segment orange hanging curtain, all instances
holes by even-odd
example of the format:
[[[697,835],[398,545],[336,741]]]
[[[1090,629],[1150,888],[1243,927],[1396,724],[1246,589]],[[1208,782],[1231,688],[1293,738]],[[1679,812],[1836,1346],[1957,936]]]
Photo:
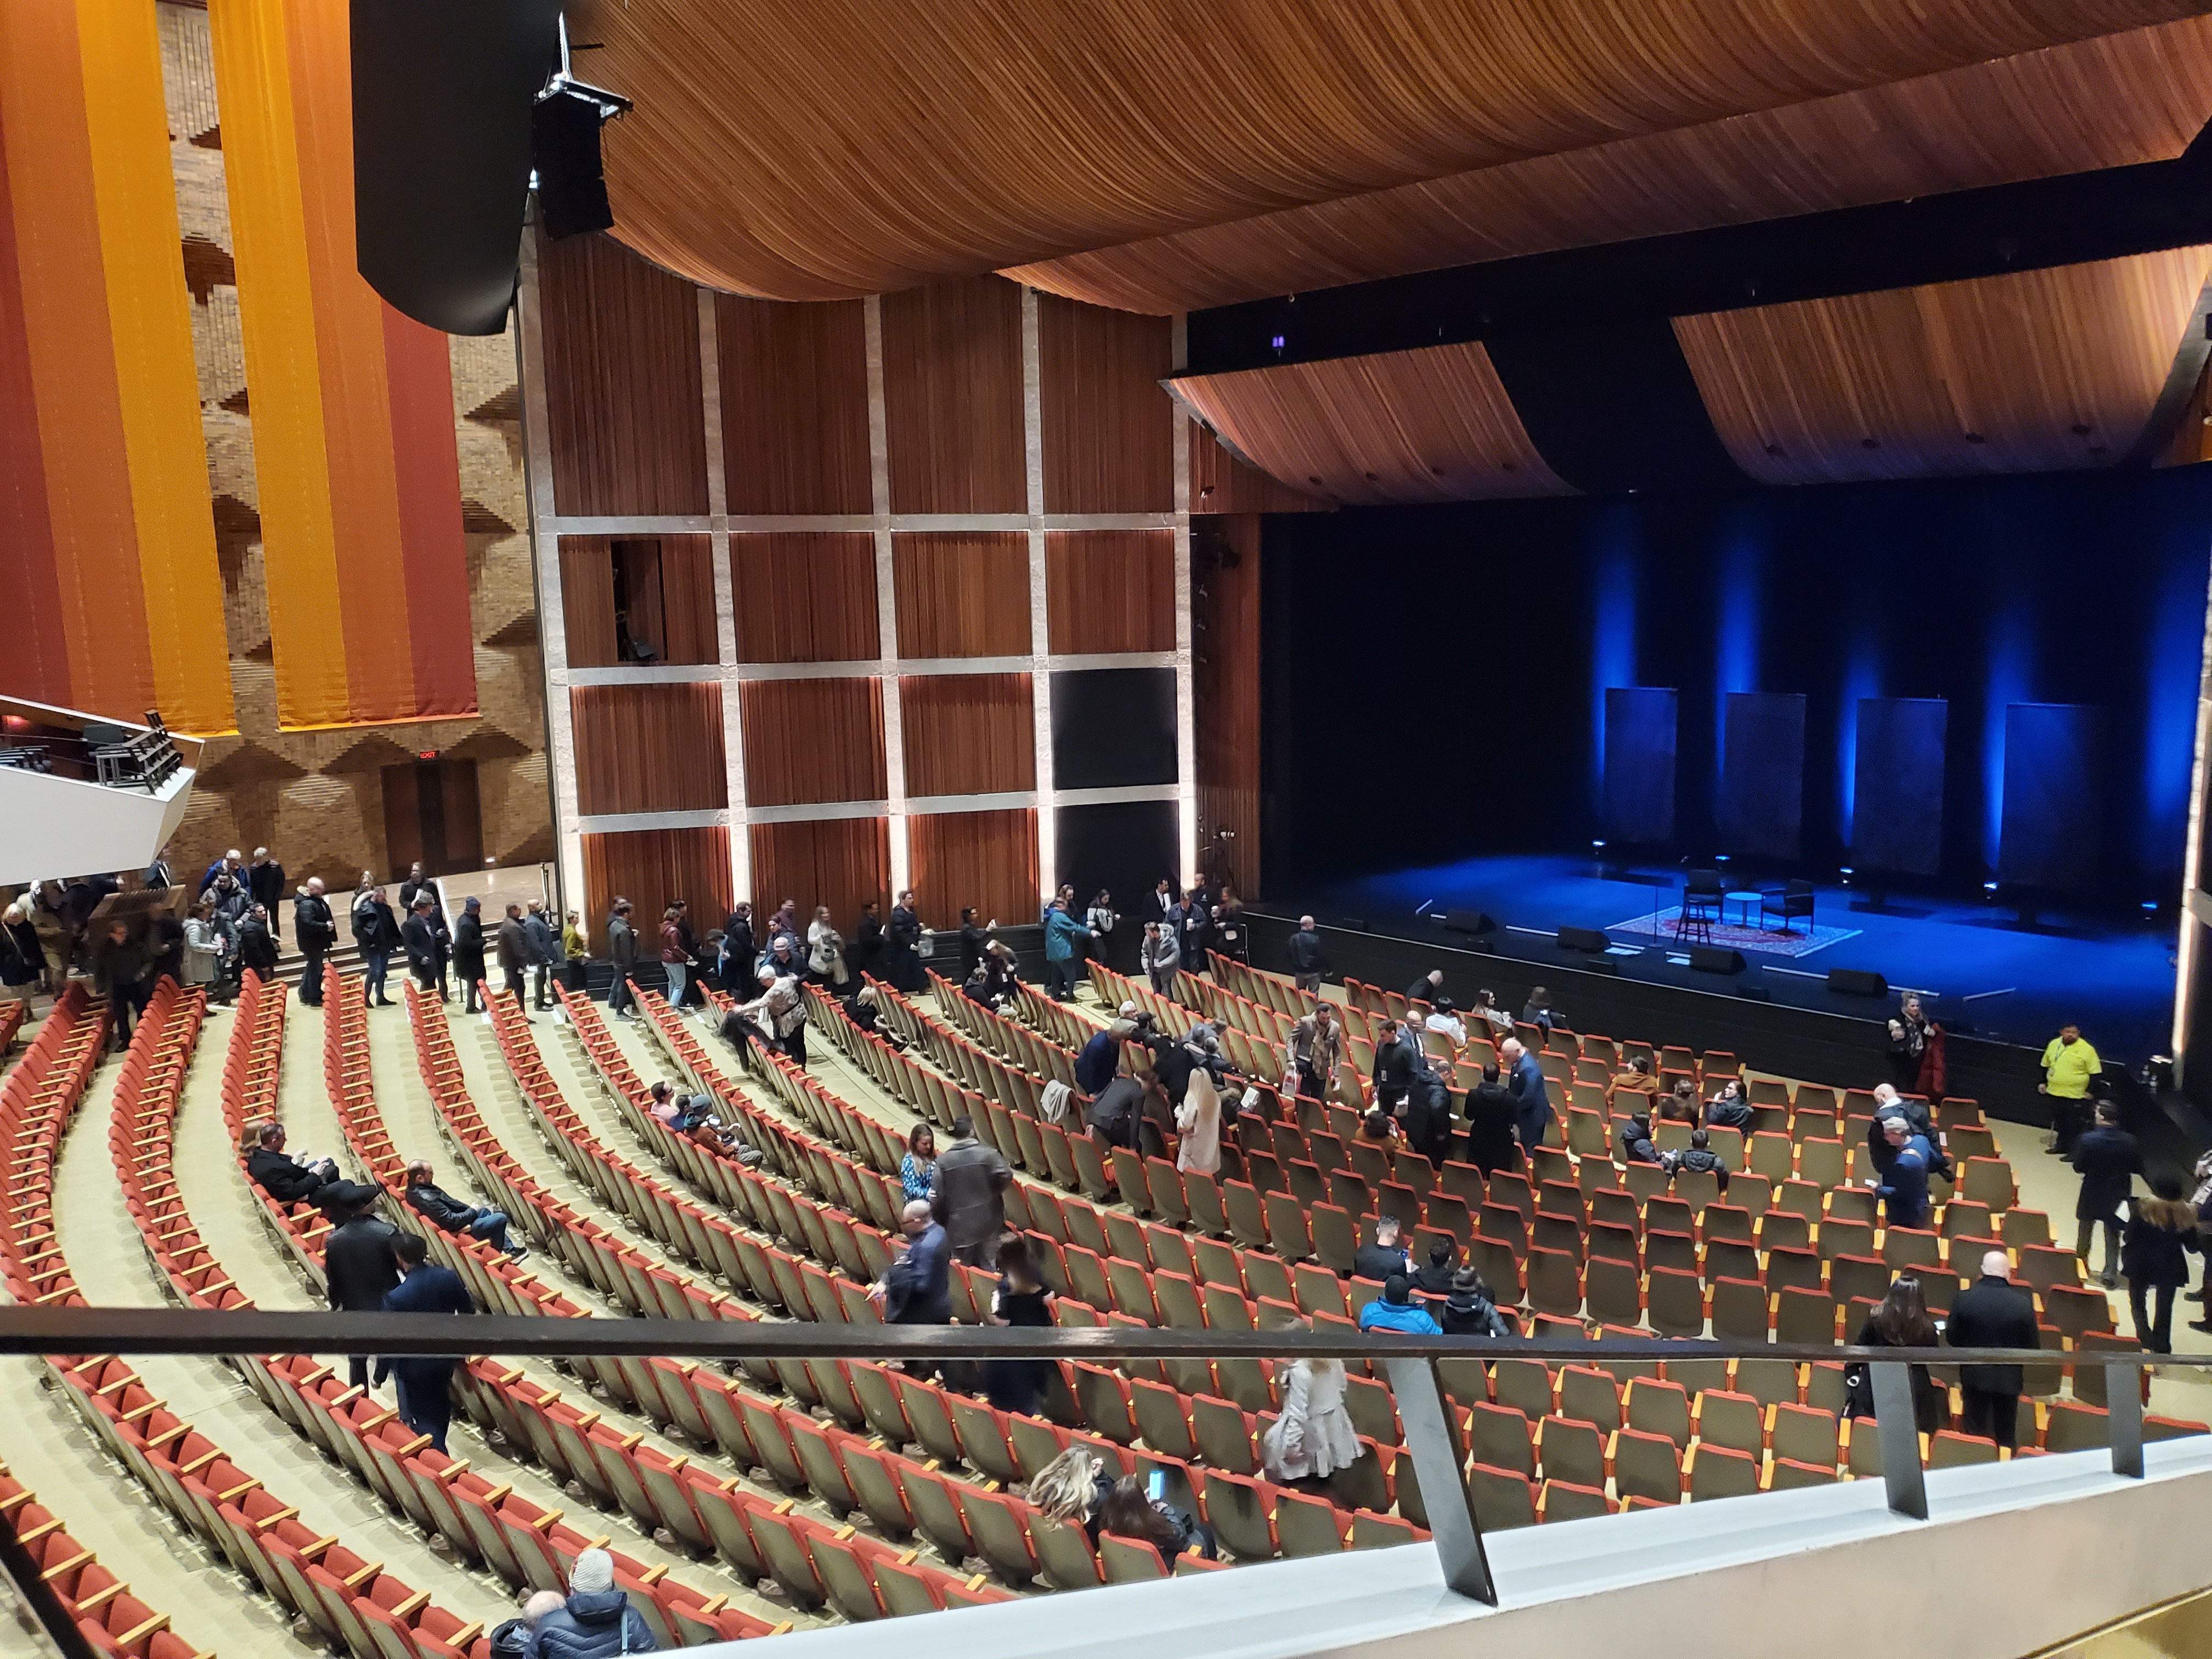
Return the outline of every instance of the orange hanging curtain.
[[[0,674],[0,690],[35,700],[133,720],[155,709],[176,730],[212,736],[234,729],[227,644],[187,297],[167,140],[155,12],[137,0],[50,0],[0,6],[0,580],[17,607],[19,647]]]
[[[248,385],[253,413],[260,515],[280,726],[295,730],[472,715],[477,712],[471,624],[447,337],[392,311],[357,273],[355,246],[348,12],[345,0],[210,0],[210,11]]]

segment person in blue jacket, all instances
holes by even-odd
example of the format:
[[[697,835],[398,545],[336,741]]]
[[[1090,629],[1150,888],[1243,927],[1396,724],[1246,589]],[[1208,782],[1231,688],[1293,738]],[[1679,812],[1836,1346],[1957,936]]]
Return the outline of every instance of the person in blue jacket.
[[[1091,930],[1074,920],[1065,899],[1056,897],[1045,914],[1045,943],[1048,990],[1056,1001],[1072,1000],[1074,992],[1072,965],[1077,956],[1077,941],[1091,938]]]
[[[1364,1305],[1358,1316],[1358,1328],[1364,1332],[1378,1330],[1403,1334],[1432,1335],[1442,1334],[1442,1328],[1426,1310],[1411,1299],[1411,1279],[1403,1273],[1394,1273],[1385,1281],[1382,1297]]]
[[[386,1312],[471,1315],[478,1312],[459,1277],[447,1268],[428,1261],[426,1243],[420,1236],[401,1231],[392,1245],[402,1278],[400,1283],[385,1294],[383,1306]],[[398,1385],[399,1415],[417,1433],[428,1435],[439,1452],[445,1453],[451,1413],[450,1378],[458,1361],[453,1358],[402,1356],[390,1362]]]

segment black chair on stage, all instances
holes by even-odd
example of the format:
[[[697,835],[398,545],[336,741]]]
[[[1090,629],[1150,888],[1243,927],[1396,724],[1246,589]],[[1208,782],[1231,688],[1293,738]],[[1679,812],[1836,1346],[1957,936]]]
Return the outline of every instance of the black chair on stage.
[[[1682,899],[1674,931],[1678,941],[1693,936],[1708,945],[1711,944],[1711,924],[1720,920],[1723,887],[1718,870],[1691,870],[1686,874]]]
[[[1778,931],[1786,934],[1795,931],[1790,923],[1800,916],[1805,920],[1808,934],[1814,930],[1814,887],[1809,881],[1793,879],[1782,887],[1762,890],[1761,897],[1761,928],[1765,929],[1766,918],[1771,916],[1782,918],[1782,924]]]

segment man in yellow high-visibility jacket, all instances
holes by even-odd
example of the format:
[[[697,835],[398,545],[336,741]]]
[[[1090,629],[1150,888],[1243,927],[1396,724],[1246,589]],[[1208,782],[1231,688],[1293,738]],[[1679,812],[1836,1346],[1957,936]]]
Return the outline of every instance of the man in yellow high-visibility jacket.
[[[2068,1023],[2045,1048],[2041,1061],[2046,1079],[2038,1090],[2051,1099],[2052,1149],[2064,1156],[2087,1120],[2087,1102],[2091,1098],[2093,1080],[2101,1072],[2101,1061],[2094,1048],[2082,1038],[2079,1026]]]

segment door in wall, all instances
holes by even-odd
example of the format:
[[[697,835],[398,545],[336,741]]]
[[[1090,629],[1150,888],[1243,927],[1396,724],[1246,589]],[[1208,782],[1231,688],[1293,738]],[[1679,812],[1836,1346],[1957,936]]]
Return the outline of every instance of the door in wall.
[[[431,876],[456,874],[481,868],[483,861],[480,808],[476,762],[465,759],[431,759],[387,766],[382,771],[389,879],[404,879],[413,862],[420,860]]]

